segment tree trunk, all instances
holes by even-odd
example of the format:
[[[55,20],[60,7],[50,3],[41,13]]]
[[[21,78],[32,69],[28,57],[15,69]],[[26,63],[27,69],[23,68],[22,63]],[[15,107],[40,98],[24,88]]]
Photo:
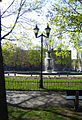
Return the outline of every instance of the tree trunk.
[[[8,120],[8,112],[7,107],[6,96],[5,83],[4,73],[3,64],[2,50],[1,45],[1,10],[0,12],[0,120]]]

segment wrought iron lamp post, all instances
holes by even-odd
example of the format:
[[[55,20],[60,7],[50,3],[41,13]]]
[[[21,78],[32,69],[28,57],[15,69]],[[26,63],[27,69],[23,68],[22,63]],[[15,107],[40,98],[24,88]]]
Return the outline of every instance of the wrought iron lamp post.
[[[41,37],[41,68],[40,79],[40,83],[39,87],[42,88],[43,88],[43,78],[42,74],[43,66],[43,37],[49,38],[50,31],[51,29],[47,23],[47,28],[45,28],[46,33],[46,37],[42,32],[42,34],[38,36],[39,29],[37,25],[36,26],[34,29],[35,37],[37,38]]]

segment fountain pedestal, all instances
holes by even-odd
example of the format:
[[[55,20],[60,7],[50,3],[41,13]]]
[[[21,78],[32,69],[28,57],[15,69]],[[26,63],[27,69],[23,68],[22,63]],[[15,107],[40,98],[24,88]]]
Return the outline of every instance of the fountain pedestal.
[[[45,63],[45,71],[48,72],[53,72],[54,70],[54,59],[50,57],[50,52],[46,52]]]

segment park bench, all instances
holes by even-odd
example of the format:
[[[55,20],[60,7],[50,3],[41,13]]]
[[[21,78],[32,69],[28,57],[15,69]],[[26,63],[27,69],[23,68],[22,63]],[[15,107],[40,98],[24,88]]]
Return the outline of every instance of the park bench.
[[[79,106],[79,100],[82,100],[82,90],[67,90],[66,93],[67,93],[66,100],[73,100],[74,102],[74,107],[75,111],[77,111]]]

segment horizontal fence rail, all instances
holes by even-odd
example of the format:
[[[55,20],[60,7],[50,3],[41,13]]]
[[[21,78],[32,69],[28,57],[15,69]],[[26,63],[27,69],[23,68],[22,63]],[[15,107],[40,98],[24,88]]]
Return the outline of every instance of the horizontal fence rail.
[[[5,82],[6,84],[6,90],[82,90],[82,79],[43,79],[43,89],[39,88],[40,80],[38,79],[27,79],[21,78],[23,79],[18,78],[20,79],[10,78],[6,78]]]
[[[66,76],[73,75],[82,75],[82,70],[81,72],[71,71],[60,71],[46,72],[44,70],[42,74],[45,75],[60,75],[58,76],[63,75],[68,75]],[[14,74],[16,77],[17,74],[24,75],[32,75],[30,76],[35,75],[40,75],[40,71],[6,71],[3,73],[10,75],[10,74]]]

